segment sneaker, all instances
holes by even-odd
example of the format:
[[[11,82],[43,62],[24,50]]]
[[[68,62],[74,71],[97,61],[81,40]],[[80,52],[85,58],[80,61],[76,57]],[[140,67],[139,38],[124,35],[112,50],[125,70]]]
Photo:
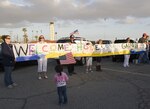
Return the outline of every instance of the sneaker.
[[[45,79],[48,79],[48,76],[44,76]]]
[[[40,80],[43,78],[39,77],[37,78]]]
[[[7,88],[12,89],[14,87],[12,85],[8,85]]]
[[[90,72],[93,72],[91,69]]]
[[[13,84],[11,85],[15,87],[19,85],[15,83],[13,83]]]

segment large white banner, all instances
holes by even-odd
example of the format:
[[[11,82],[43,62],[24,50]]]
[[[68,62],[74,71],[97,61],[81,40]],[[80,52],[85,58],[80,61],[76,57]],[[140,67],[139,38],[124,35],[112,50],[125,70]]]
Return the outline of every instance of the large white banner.
[[[69,52],[72,52],[73,56],[76,57],[80,57],[93,56],[91,57],[102,56],[118,55],[125,54],[138,53],[144,51],[145,51],[146,46],[145,44],[137,43],[129,43],[111,44],[97,44],[93,46],[91,45],[79,44],[61,43],[56,43],[38,44],[31,43],[27,44],[13,44],[13,50],[17,61],[35,60],[39,58],[39,57],[44,55],[45,56],[48,58],[57,58],[60,56],[65,54]]]

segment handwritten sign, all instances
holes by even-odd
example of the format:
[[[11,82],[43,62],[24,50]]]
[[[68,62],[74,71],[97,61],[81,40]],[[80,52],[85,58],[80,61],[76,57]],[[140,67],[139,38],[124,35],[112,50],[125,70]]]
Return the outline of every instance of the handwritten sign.
[[[35,60],[39,58],[44,55],[45,56],[48,58],[57,58],[60,56],[65,54],[69,52],[73,52],[72,53],[74,57],[79,57],[94,56],[92,57],[101,56],[120,55],[123,54],[130,54],[132,50],[135,53],[142,51],[145,51],[146,46],[145,44],[137,43],[129,43],[111,44],[97,44],[93,46],[92,45],[80,44],[61,43],[54,43],[40,44],[36,44],[30,43],[28,44],[15,44],[13,45],[13,49],[16,59],[16,61],[20,61]]]

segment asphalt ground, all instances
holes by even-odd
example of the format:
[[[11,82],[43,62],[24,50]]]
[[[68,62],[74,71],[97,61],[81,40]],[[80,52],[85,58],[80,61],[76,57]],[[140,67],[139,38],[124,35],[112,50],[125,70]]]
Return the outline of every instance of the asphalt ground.
[[[150,64],[136,64],[130,63],[130,67],[124,68],[122,62],[112,62],[110,58],[104,58],[101,63],[102,67],[102,72],[95,71],[95,61],[93,64],[93,72],[87,73],[85,72],[86,66],[75,66],[76,75],[69,76],[69,79],[67,87],[68,103],[67,105],[58,105],[58,97],[55,82],[54,84],[53,78],[55,73],[54,68],[56,64],[55,60],[50,59],[48,63],[48,79],[44,79],[40,80],[37,79],[37,65],[32,63],[28,63],[17,65],[13,73],[13,80],[19,85],[13,89],[9,89],[4,86],[3,79],[3,71],[0,72],[0,109],[150,109]],[[67,72],[66,66],[64,66],[64,71]]]

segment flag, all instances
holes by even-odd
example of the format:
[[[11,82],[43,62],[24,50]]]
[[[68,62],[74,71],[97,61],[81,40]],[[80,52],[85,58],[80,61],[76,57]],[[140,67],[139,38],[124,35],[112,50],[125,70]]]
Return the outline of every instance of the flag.
[[[70,33],[70,35],[79,34],[79,33],[78,29]]]
[[[61,56],[59,57],[60,63],[61,65],[65,65],[65,64],[75,64],[76,62],[71,52],[66,54],[67,55]],[[65,58],[64,57],[65,56]],[[63,58],[62,58],[63,57]]]

